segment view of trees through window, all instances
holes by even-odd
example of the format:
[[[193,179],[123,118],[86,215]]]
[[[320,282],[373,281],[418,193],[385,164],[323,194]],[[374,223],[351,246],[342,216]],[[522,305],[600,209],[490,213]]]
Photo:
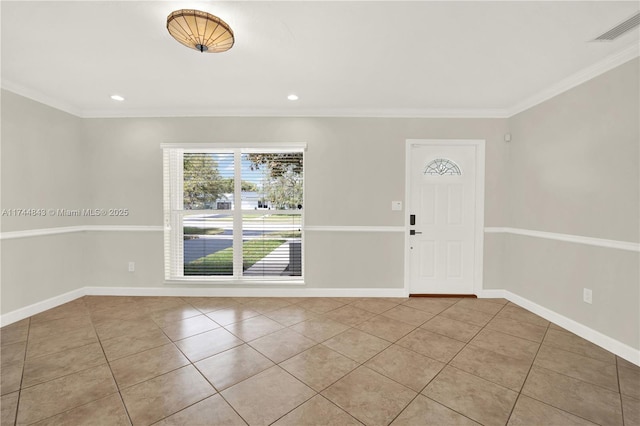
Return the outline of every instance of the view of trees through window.
[[[238,159],[233,152],[211,153],[185,153],[182,159],[182,187],[183,209],[182,218],[184,241],[183,246],[184,276],[234,275],[234,249],[242,252],[242,276],[302,276],[301,236],[303,197],[303,152],[252,153],[242,153]],[[241,187],[238,194],[235,188],[235,175],[240,167]],[[241,215],[233,213],[241,209]],[[241,247],[236,247],[241,239]]]

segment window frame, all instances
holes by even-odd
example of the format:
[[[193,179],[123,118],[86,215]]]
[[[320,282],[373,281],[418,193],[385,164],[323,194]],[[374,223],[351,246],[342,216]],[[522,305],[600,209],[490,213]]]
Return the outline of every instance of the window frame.
[[[243,210],[241,199],[242,173],[241,160],[242,154],[255,153],[303,152],[303,201],[306,193],[306,180],[304,176],[306,164],[306,143],[293,142],[295,143],[164,143],[160,145],[163,152],[163,210],[164,232],[164,274],[165,284],[264,284],[305,285],[305,225],[304,200],[302,210],[271,210],[272,214],[290,214],[294,212],[300,216],[302,270],[300,276],[242,276],[242,249],[233,251],[234,274],[225,276],[184,276],[183,267],[184,254],[182,218],[186,211],[183,205],[183,153],[234,153],[234,200],[238,200],[231,211],[233,219],[233,246],[241,248],[243,243],[243,214],[255,214],[255,210]],[[189,214],[206,213],[218,210],[188,210]]]

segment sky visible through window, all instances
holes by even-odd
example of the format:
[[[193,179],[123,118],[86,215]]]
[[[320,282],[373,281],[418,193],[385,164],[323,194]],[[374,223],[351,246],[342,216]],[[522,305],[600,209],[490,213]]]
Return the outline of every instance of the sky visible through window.
[[[256,184],[260,188],[261,188],[266,178],[266,173],[263,166],[260,170],[251,170],[251,162],[244,153],[241,158],[241,172],[242,180]],[[212,156],[218,166],[218,170],[222,178],[234,178],[234,171],[235,167],[233,161],[228,160],[230,154],[212,154]]]

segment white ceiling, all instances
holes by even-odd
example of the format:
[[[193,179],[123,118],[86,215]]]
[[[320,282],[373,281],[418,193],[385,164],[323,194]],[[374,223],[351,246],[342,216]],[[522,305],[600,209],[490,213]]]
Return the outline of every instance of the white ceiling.
[[[1,55],[2,87],[81,116],[287,115],[404,116],[507,116],[586,78],[638,55],[639,35],[638,28],[613,42],[588,42],[633,14],[640,8],[638,1],[537,2],[327,1],[70,1],[1,1]],[[228,22],[236,34],[236,45],[227,53],[203,54],[180,45],[166,31],[166,17],[173,9],[193,8],[210,12]],[[119,103],[110,99],[111,94],[121,94],[127,101]],[[289,93],[300,95],[296,102],[286,100]]]

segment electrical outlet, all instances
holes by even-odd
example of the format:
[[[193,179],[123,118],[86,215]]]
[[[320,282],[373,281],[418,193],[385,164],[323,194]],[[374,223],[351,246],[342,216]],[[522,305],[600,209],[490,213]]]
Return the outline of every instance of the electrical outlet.
[[[583,291],[583,300],[585,303],[592,304],[592,290],[590,289],[584,288]]]
[[[128,265],[128,272],[135,272],[135,262],[129,262]]]
[[[402,201],[392,201],[391,204],[391,209],[394,211],[401,211],[402,209]]]

